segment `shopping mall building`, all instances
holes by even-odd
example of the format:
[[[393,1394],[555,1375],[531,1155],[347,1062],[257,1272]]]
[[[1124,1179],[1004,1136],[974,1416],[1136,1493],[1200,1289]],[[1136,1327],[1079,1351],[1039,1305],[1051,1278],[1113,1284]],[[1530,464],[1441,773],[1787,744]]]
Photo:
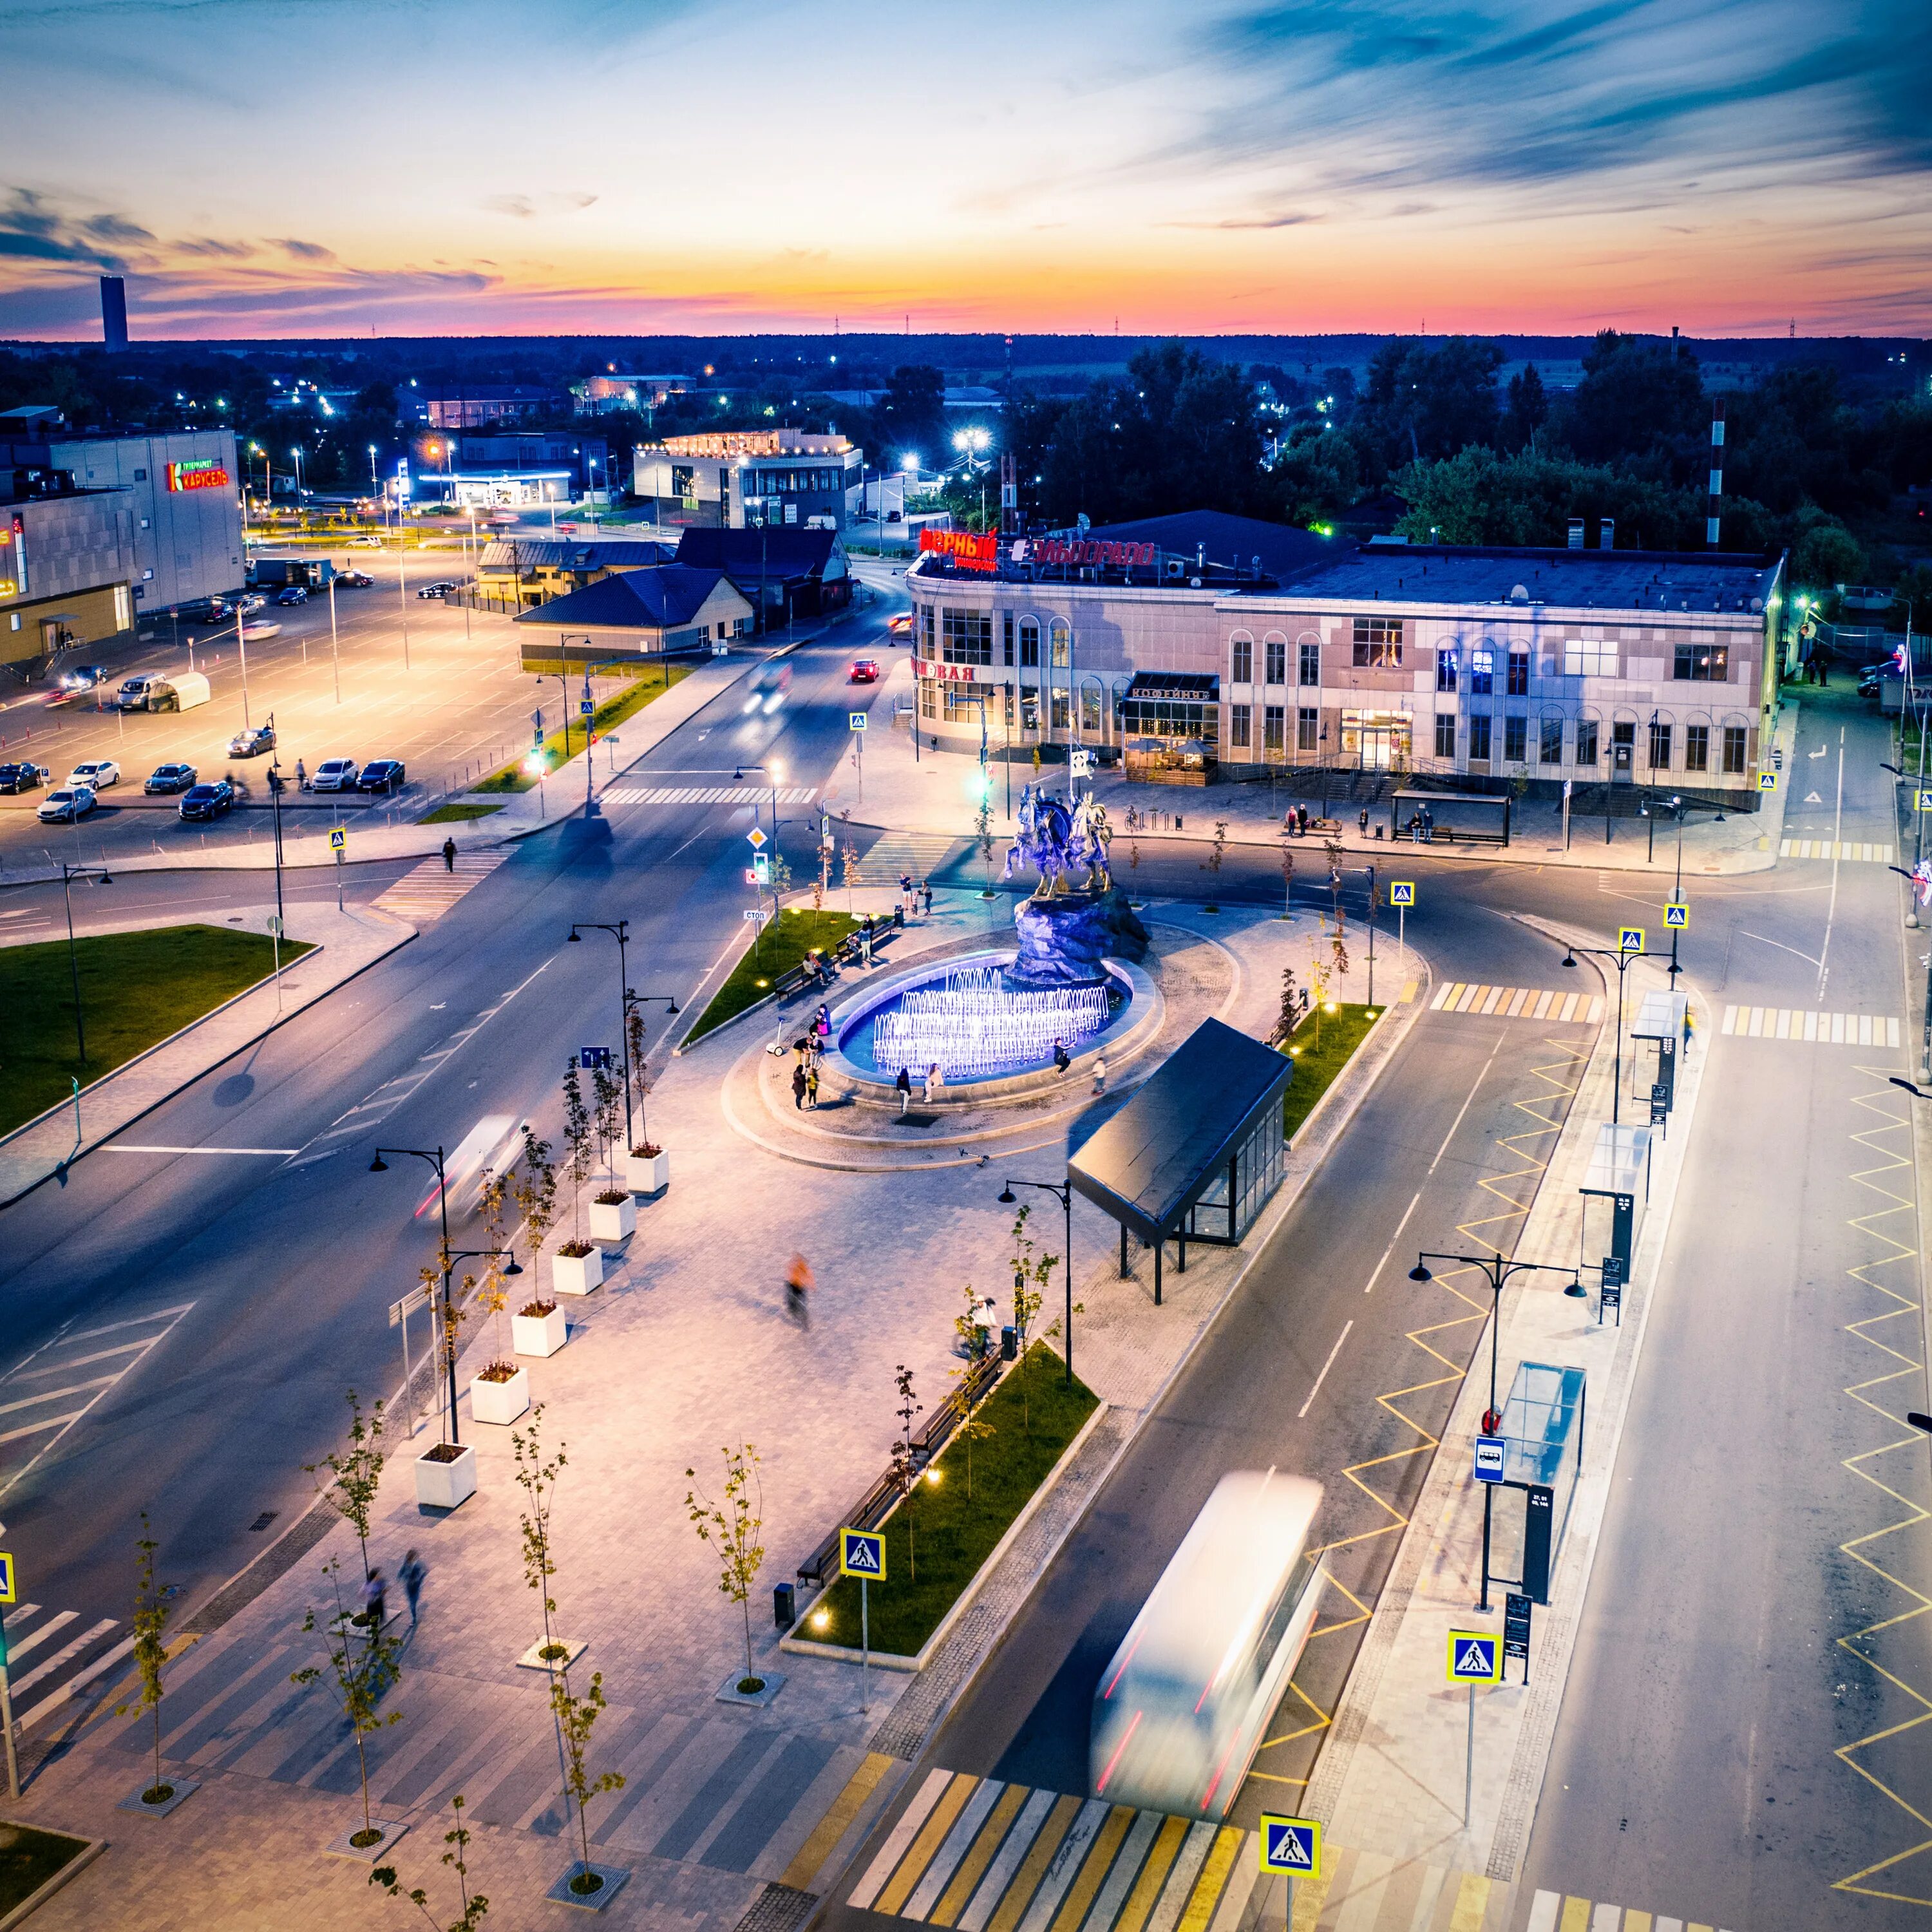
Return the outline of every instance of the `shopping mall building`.
[[[1760,748],[1776,704],[1785,563],[1782,556],[1582,548],[1548,550],[1353,544],[1217,513],[1191,513],[1030,541],[935,536],[910,572],[920,726],[934,748],[1003,755],[1083,748],[1149,779],[1192,783],[1282,770],[1384,770],[1456,782],[1476,792],[1623,782],[1755,806]]]

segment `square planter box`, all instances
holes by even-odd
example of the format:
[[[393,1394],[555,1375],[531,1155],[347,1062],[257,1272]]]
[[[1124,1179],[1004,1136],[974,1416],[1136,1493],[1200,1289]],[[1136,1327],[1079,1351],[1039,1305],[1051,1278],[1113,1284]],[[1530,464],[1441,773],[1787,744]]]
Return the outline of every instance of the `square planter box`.
[[[553,1288],[560,1294],[586,1295],[601,1286],[603,1278],[603,1255],[600,1249],[592,1245],[586,1256],[572,1256],[558,1252],[551,1256]]]
[[[514,1353],[546,1359],[560,1350],[568,1340],[566,1316],[560,1306],[553,1304],[548,1314],[542,1316],[512,1315],[512,1324]]]
[[[635,1198],[627,1191],[614,1202],[593,1199],[589,1210],[590,1232],[592,1240],[615,1244],[623,1240],[634,1232],[637,1220]]]
[[[634,1195],[654,1196],[667,1188],[670,1178],[668,1150],[661,1149],[655,1154],[645,1157],[633,1153],[627,1154],[626,1165],[626,1184]]]
[[[431,1453],[417,1458],[414,1464],[417,1500],[421,1505],[448,1510],[455,1509],[476,1492],[477,1485],[476,1454],[473,1448],[464,1444],[453,1458],[444,1460]]]
[[[512,1424],[530,1406],[528,1371],[520,1366],[508,1381],[488,1381],[480,1376],[472,1378],[470,1385],[472,1420],[478,1424]]]

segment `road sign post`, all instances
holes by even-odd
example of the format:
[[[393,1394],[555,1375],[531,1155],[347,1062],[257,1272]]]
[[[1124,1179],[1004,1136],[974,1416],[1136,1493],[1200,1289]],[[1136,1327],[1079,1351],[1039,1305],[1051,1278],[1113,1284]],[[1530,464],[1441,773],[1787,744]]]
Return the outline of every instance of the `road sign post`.
[[[346,830],[339,827],[332,830],[329,835],[329,843],[334,860],[338,891],[338,912],[343,910],[343,871],[346,847]]]
[[[4,1624],[4,1606],[14,1603],[16,1593],[14,1560],[10,1552],[0,1552],[0,1730],[4,1730],[8,1796],[16,1802],[21,1796],[10,1681],[8,1654]]]
[[[1390,886],[1390,902],[1398,911],[1399,972],[1406,973],[1406,910],[1414,903],[1415,886],[1413,881],[1391,881]]]
[[[1468,1717],[1466,1750],[1466,1786],[1462,1821],[1466,1829],[1470,1822],[1473,1780],[1474,1735],[1476,1688],[1478,1684],[1494,1685],[1502,1681],[1502,1642],[1492,1634],[1452,1630],[1448,1634],[1447,1677],[1450,1684],[1464,1684],[1468,1689]]]
[[[848,713],[848,723],[854,743],[854,760],[857,776],[857,802],[863,804],[862,751],[868,722],[868,713],[863,711],[854,711]],[[912,722],[916,751],[917,745],[918,719],[916,711]]]
[[[870,1580],[884,1580],[886,1575],[886,1552],[883,1532],[871,1532],[842,1527],[839,1533],[840,1575],[859,1578],[861,1593],[862,1714],[868,1714],[869,1639],[868,1586]]]
[[[1285,1932],[1292,1927],[1294,1884],[1296,1877],[1319,1878],[1322,1864],[1322,1826],[1318,1820],[1263,1813],[1261,1816],[1258,1848],[1260,1870],[1264,1873],[1282,1875],[1286,1883],[1284,1912]]]

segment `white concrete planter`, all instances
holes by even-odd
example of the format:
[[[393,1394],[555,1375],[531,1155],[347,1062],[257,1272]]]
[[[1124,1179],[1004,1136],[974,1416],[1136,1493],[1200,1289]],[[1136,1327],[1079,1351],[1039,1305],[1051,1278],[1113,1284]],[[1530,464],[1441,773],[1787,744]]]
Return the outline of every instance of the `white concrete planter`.
[[[567,1317],[560,1306],[552,1304],[549,1313],[542,1316],[512,1315],[512,1320],[513,1349],[517,1354],[547,1358],[562,1349],[568,1340]]]
[[[470,1385],[472,1420],[478,1424],[512,1424],[530,1407],[528,1371],[520,1366],[508,1381],[490,1381],[479,1376],[472,1378]]]
[[[624,1192],[618,1200],[608,1202],[595,1198],[590,1205],[589,1221],[590,1235],[594,1241],[616,1243],[624,1240],[635,1231],[638,1210],[633,1195]]]
[[[600,1286],[603,1279],[603,1256],[602,1250],[592,1245],[586,1255],[573,1257],[558,1252],[551,1256],[553,1287],[559,1294],[585,1295]]]
[[[454,1459],[443,1461],[428,1454],[417,1458],[414,1464],[417,1497],[419,1505],[447,1509],[455,1509],[476,1492],[477,1485],[476,1452],[472,1446],[463,1445]]]
[[[656,1154],[646,1157],[632,1152],[626,1155],[626,1184],[634,1195],[654,1196],[668,1187],[670,1177],[669,1151],[661,1148]]]

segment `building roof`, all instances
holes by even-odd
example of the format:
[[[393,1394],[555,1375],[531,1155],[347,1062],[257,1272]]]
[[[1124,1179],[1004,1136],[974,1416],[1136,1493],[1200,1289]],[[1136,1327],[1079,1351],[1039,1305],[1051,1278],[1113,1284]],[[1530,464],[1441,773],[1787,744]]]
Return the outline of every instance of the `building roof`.
[[[1212,510],[1196,509],[1095,527],[1085,535],[1099,539],[1154,544],[1171,555],[1201,555],[1207,563],[1244,573],[1252,572],[1257,556],[1263,574],[1279,578],[1353,550],[1349,539],[1320,536],[1306,530]]]
[[[836,531],[782,526],[764,528],[688,527],[682,532],[676,554],[679,564],[725,572],[738,581],[763,576],[767,579],[804,578],[823,575],[838,542]]]
[[[634,538],[607,541],[537,540],[492,538],[484,548],[480,567],[486,569],[538,568],[554,570],[637,569],[666,562],[674,555],[671,545]]]
[[[1278,594],[1295,598],[1478,605],[1596,607],[1669,614],[1748,611],[1772,594],[1783,561],[1778,554],[1414,545],[1354,550],[1304,568],[1283,582]]]
[[[1075,1190],[1148,1242],[1172,1237],[1187,1210],[1226,1172],[1227,1162],[1264,1107],[1277,1106],[1294,1072],[1292,1060],[1211,1017],[1204,1022],[1068,1162],[1068,1178]]]
[[[724,577],[721,570],[694,568],[672,562],[653,568],[621,572],[522,614],[514,621],[552,628],[582,626],[596,628],[673,629],[691,624]]]

